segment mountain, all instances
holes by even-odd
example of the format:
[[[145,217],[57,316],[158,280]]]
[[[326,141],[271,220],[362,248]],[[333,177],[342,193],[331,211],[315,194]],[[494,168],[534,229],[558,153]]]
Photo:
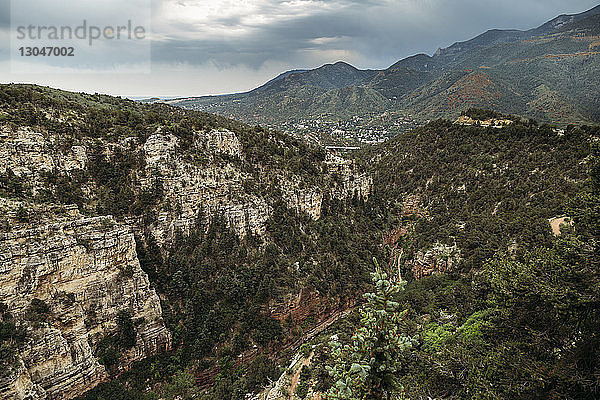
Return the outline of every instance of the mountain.
[[[599,5],[587,11],[578,14],[566,15],[561,15],[551,20],[537,28],[530,31],[535,35],[547,34],[552,32],[558,30],[562,29],[570,24],[574,24],[590,17],[597,16],[600,12],[600,5]]]
[[[309,70],[303,69],[297,69],[299,70],[295,70],[287,71],[279,75],[266,83],[264,86],[267,86],[274,82],[282,79],[290,75],[300,73],[306,72]]]
[[[256,89],[256,92],[261,92],[280,91],[301,86],[312,86],[327,90],[340,89],[349,86],[358,84],[363,80],[371,77],[377,72],[368,70],[360,70],[344,62],[339,61],[333,64],[327,64],[313,70],[296,72],[291,71],[283,74],[266,84]]]
[[[476,50],[486,48],[504,43],[511,43],[518,42],[536,37],[550,35],[559,31],[563,32],[575,29],[576,23],[590,17],[600,14],[600,5],[582,13],[570,15],[561,15],[549,21],[538,27],[526,31],[516,30],[508,30],[492,29],[472,39],[462,42],[458,42],[444,49],[439,49],[434,55],[442,59],[441,66],[446,68],[458,60],[469,58],[469,54]]]
[[[367,109],[376,110],[387,107],[387,100],[380,94],[359,84],[367,81],[375,75],[377,71],[359,70],[343,61],[332,64],[328,64],[313,70],[305,71],[293,71],[285,72],[264,85],[249,92],[235,95],[213,96],[202,98],[191,98],[168,101],[169,104],[195,109],[204,109],[224,115],[231,116],[238,116],[244,113],[252,113],[255,122],[263,123],[274,120],[294,120],[298,110],[304,110],[310,114],[350,115],[363,107]]]
[[[269,125],[306,136],[305,128],[298,130],[295,126],[310,126],[315,133],[329,133],[341,129],[361,141],[365,131],[398,133],[412,126],[403,124],[403,120],[416,122],[443,117],[455,117],[470,107],[489,108],[507,113],[523,115],[542,121],[562,124],[599,122],[597,72],[600,61],[598,39],[600,6],[579,14],[562,15],[538,27],[526,31],[514,30],[490,30],[472,39],[439,50],[433,55],[420,54],[401,60],[384,70],[376,71],[359,70],[345,63],[329,64],[313,70],[289,73],[250,92],[225,96],[191,98],[169,101],[174,105],[217,113],[249,122]]]

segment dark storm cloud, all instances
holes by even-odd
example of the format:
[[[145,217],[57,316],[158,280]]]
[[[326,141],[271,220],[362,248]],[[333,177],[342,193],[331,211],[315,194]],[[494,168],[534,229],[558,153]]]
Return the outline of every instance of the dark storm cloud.
[[[466,40],[491,28],[507,28],[525,29],[532,28],[562,13],[581,12],[594,6],[594,0],[573,0],[567,3],[557,0],[507,0],[502,2],[474,0],[422,0],[372,1],[333,0],[304,2],[257,1],[256,17],[271,18],[269,24],[258,24],[248,21],[248,15],[227,15],[212,18],[211,23],[217,33],[212,35],[210,26],[204,26],[201,36],[193,23],[173,24],[181,34],[176,38],[165,38],[154,43],[153,54],[155,62],[179,61],[194,64],[212,63],[225,66],[241,64],[255,68],[270,60],[274,60],[296,64],[300,67],[311,66],[302,63],[306,58],[306,52],[313,52],[315,62],[322,55],[324,63],[331,52],[346,50],[353,59],[348,61],[360,63],[362,67],[384,67],[400,58],[420,52],[432,53],[437,47],[445,47],[456,41]],[[303,13],[297,17],[286,14],[287,5],[304,3]],[[248,31],[240,35],[227,35],[228,26],[232,30]]]
[[[538,26],[560,14],[578,13],[594,7],[600,0],[426,0],[131,0],[116,2],[118,10],[114,12],[115,23],[131,17],[138,18],[152,5],[152,75],[99,75],[92,78],[70,74],[50,75],[25,75],[8,71],[8,33],[10,21],[9,0],[0,0],[0,74],[4,81],[25,81],[91,92],[95,91],[120,95],[179,96],[226,93],[254,88],[288,69],[317,67],[323,64],[343,60],[361,68],[385,68],[402,58],[418,53],[432,54],[438,47],[446,47],[457,41],[467,40],[490,29],[528,29]],[[37,0],[41,5],[30,10],[32,22],[44,23],[44,16],[57,7],[58,2],[50,0]],[[61,17],[75,24],[80,22],[82,12],[72,12],[79,2],[65,2],[68,6]],[[93,16],[109,9],[106,1],[97,3],[82,14]],[[98,64],[109,63],[114,60],[99,53]]]
[[[279,2],[263,2],[258,16],[271,19],[268,24],[256,24],[247,21],[248,15],[240,15],[212,18],[211,25],[215,27],[229,27],[233,30],[238,29],[247,29],[248,33],[241,36],[224,34],[211,35],[210,26],[205,33],[208,38],[196,37],[190,40],[184,37],[159,39],[153,43],[153,58],[156,63],[175,59],[179,61],[194,64],[201,64],[210,61],[218,65],[231,65],[242,64],[256,68],[270,60],[300,62],[304,51],[322,51],[346,49],[350,38],[362,40],[370,36],[369,27],[362,22],[361,13],[366,9],[386,7],[386,2],[381,0],[361,1],[347,0],[311,2],[316,6],[314,10],[310,10],[310,2],[305,2],[306,6],[302,15],[294,16],[286,13],[286,7]],[[178,32],[187,32],[191,37],[196,34],[194,23],[175,23],[170,26]]]
[[[357,17],[346,14],[332,13],[324,15],[302,16],[290,21],[276,21],[253,32],[243,37],[223,37],[206,40],[193,40],[173,39],[153,42],[153,57],[155,62],[161,62],[175,59],[194,64],[202,64],[208,61],[226,65],[243,64],[254,67],[258,67],[268,60],[274,60],[299,62],[302,52],[307,50],[324,51],[335,49],[345,49],[350,47],[353,40],[363,41],[370,36],[369,29]]]

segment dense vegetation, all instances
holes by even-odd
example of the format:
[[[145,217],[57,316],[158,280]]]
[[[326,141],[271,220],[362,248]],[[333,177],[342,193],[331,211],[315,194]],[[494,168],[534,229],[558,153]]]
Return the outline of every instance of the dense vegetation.
[[[575,229],[563,229],[561,236],[544,243],[527,245],[521,255],[500,251],[467,274],[434,275],[406,284],[406,290],[391,296],[405,314],[405,319],[392,328],[416,339],[411,350],[403,352],[393,359],[399,369],[399,390],[405,398],[417,399],[436,398],[459,399],[549,399],[596,399],[600,391],[598,363],[600,356],[600,247],[600,147],[596,141],[592,146],[593,157],[588,165],[589,178],[584,186],[565,203],[565,211],[574,218]],[[324,364],[340,370],[349,354],[359,359],[362,353],[332,351],[326,337],[316,342],[317,361],[306,381],[314,390],[331,394],[328,398],[363,398],[350,391],[344,396],[339,393],[341,382],[336,384],[318,372]],[[339,336],[352,346],[362,346],[363,342],[356,340],[358,321],[338,328]],[[361,381],[359,364],[346,370],[346,379]],[[378,393],[375,385],[366,398],[386,398],[385,393]]]
[[[265,243],[261,237],[249,236],[241,240],[217,217],[208,228],[200,226],[189,236],[177,238],[168,249],[165,257],[157,257],[158,251],[152,241],[146,249],[140,245],[138,252],[142,266],[148,273],[151,280],[165,297],[163,309],[168,326],[174,334],[174,344],[181,347],[181,358],[188,362],[212,355],[216,344],[227,344],[217,352],[220,364],[229,357],[238,355],[255,344],[264,349],[277,349],[277,341],[298,337],[311,325],[295,326],[291,320],[281,323],[264,312],[266,304],[297,290],[297,282],[303,282],[305,289],[316,290],[335,304],[352,298],[363,290],[368,277],[366,264],[374,256],[384,254],[377,246],[377,233],[384,223],[376,216],[379,211],[369,203],[352,205],[330,199],[327,213],[317,221],[298,215],[281,204],[276,207],[266,230],[272,241]],[[223,384],[216,389],[215,399],[236,398],[231,390],[232,386]],[[227,380],[233,377],[224,373]]]
[[[26,332],[7,310],[7,306],[3,303],[0,302],[0,377],[5,376],[8,371],[12,370],[13,365],[16,361],[16,353],[20,347],[24,344],[26,336]]]
[[[42,172],[39,178],[41,185],[32,197],[32,182],[16,176],[9,168],[0,178],[1,196],[20,202],[19,221],[6,212],[4,230],[12,229],[11,224],[36,223],[38,216],[33,207],[48,204],[76,204],[84,215],[114,215],[118,221],[138,220],[143,228],[156,222],[159,210],[169,209],[165,201],[165,190],[158,175],[146,175],[143,147],[121,144],[143,142],[158,130],[175,135],[179,140],[178,152],[201,163],[230,164],[247,174],[243,186],[245,195],[260,196],[273,207],[263,238],[249,234],[241,239],[220,215],[199,215],[191,232],[177,234],[174,239],[160,246],[148,229],[139,229],[136,236],[139,261],[161,297],[165,321],[172,334],[176,360],[169,356],[159,357],[157,362],[167,369],[199,372],[206,368],[223,364],[255,346],[260,353],[270,352],[299,337],[314,324],[315,315],[308,321],[278,321],[270,316],[269,305],[286,302],[303,289],[319,293],[325,306],[335,308],[355,299],[368,283],[367,264],[374,255],[385,258],[378,244],[379,233],[387,223],[379,203],[352,198],[337,201],[328,191],[332,178],[324,173],[325,152],[282,134],[202,113],[186,111],[162,105],[145,105],[98,95],[74,94],[28,85],[0,85],[0,108],[5,114],[4,127],[14,131],[24,128],[61,136],[48,151],[67,152],[75,145],[86,146],[87,168],[73,171],[55,170]],[[288,208],[276,183],[280,173],[297,175],[301,185],[317,185],[325,192],[321,219],[315,221]],[[192,150],[193,132],[217,128],[232,129],[241,143],[243,156],[238,158],[217,155],[210,159]],[[110,373],[119,374],[118,357],[132,345],[131,320],[119,315],[119,332],[103,339],[94,351]],[[251,382],[241,388],[256,391],[265,379],[253,377],[251,365],[241,370],[220,367],[223,381],[242,378]],[[161,381],[173,374],[163,374],[156,378],[148,369],[122,376],[134,388],[132,397],[147,379]],[[104,396],[120,384],[116,382],[97,389],[92,396]],[[142,189],[140,184],[141,178],[150,178],[152,184]],[[47,318],[37,308],[32,317]],[[224,383],[222,390],[229,391],[233,386]]]
[[[600,202],[598,187],[598,158],[596,158],[588,185],[568,202],[567,211],[575,220],[575,231],[567,232],[548,244],[530,244],[520,256],[513,256],[501,252],[485,262],[482,268],[462,277],[430,277],[408,287],[401,300],[410,313],[408,332],[420,332],[422,339],[420,349],[405,358],[406,370],[402,380],[409,396],[415,398],[427,396],[450,398],[554,398],[578,399],[597,397],[600,389],[598,377],[600,302],[599,238]]]
[[[235,132],[242,145],[243,159],[215,158],[209,162],[234,164],[251,177],[244,184],[245,193],[268,198],[273,210],[262,238],[251,234],[240,239],[220,214],[207,219],[200,214],[192,230],[161,246],[147,229],[137,230],[137,253],[142,267],[161,297],[165,321],[173,336],[173,351],[147,359],[86,395],[86,399],[139,399],[172,398],[238,399],[259,389],[282,373],[274,358],[286,359],[278,351],[302,336],[311,324],[271,318],[270,307],[307,289],[318,293],[330,307],[345,305],[369,288],[369,273],[372,258],[395,261],[407,283],[405,291],[392,297],[406,313],[394,330],[418,339],[412,350],[402,353],[392,367],[409,398],[593,398],[598,392],[598,220],[600,182],[597,144],[589,148],[599,134],[598,127],[568,127],[564,132],[523,119],[501,129],[460,126],[441,119],[357,155],[358,161],[374,176],[374,194],[366,201],[357,199],[335,200],[327,190],[331,178],[323,175],[325,153],[279,133],[205,114],[159,105],[144,105],[99,95],[76,95],[39,87],[0,85],[0,116],[7,129],[30,126],[43,132],[59,133],[65,143],[55,143],[57,150],[83,144],[89,151],[88,168],[77,172],[45,171],[42,188],[31,201],[30,183],[9,170],[0,175],[0,197],[21,202],[15,223],[35,223],[37,216],[26,204],[76,204],[84,214],[113,214],[120,222],[133,218],[147,226],[155,222],[166,192],[159,178],[144,190],[138,183],[144,172],[144,159],[139,149],[115,146],[131,136],[142,142],[159,128],[176,136],[182,144],[178,150],[190,157],[193,131],[223,126]],[[325,190],[321,217],[317,221],[288,208],[272,181],[281,170],[294,172],[306,184],[317,184]],[[50,319],[44,302],[35,301],[28,310],[27,321],[15,321],[3,309],[0,318],[0,366],[9,366],[26,339],[24,326]],[[118,374],[118,356],[135,342],[135,332],[129,315],[120,314],[117,333],[102,340],[95,353],[110,372]],[[333,367],[327,336],[315,350],[314,363],[301,374],[300,393],[327,392],[335,382],[324,367]],[[438,243],[456,247],[459,257],[452,272],[414,279],[414,260]],[[193,374],[216,365],[219,371],[212,389],[200,395]],[[569,215],[576,225],[557,239],[551,235],[548,218]],[[351,340],[356,315],[338,325],[341,341]],[[256,347],[258,355],[251,363],[237,363],[238,356]],[[497,114],[473,109],[470,114],[483,117]],[[402,247],[401,263],[389,256]],[[113,145],[111,154],[102,149]]]
[[[392,204],[410,195],[416,195],[419,200],[419,208],[422,216],[413,226],[411,252],[430,247],[437,241],[460,248],[463,270],[479,267],[498,250],[519,253],[526,249],[551,244],[551,235],[547,219],[565,214],[567,201],[581,190],[588,166],[584,161],[589,154],[589,138],[599,133],[597,128],[571,127],[562,134],[545,125],[539,126],[534,123],[516,123],[503,129],[466,127],[440,120],[389,141],[382,149],[373,148],[360,155],[366,164],[374,165],[374,180],[376,195]]]
[[[372,274],[372,280],[375,291],[365,294],[365,301],[360,310],[361,320],[349,343],[343,344],[334,339],[331,343],[331,357],[335,360],[334,367],[326,367],[335,382],[326,394],[326,399],[389,399],[403,392],[398,382],[402,366],[400,362],[403,352],[411,348],[415,340],[406,336],[400,330],[406,311],[402,311],[395,297],[404,289],[405,281],[401,281],[399,277],[389,277],[375,261],[376,270]]]

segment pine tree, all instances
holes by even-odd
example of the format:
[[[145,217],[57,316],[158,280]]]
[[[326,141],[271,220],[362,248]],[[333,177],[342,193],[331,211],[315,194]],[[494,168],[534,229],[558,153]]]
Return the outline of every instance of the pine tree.
[[[330,344],[332,348],[332,357],[337,361],[333,367],[327,367],[328,372],[334,379],[334,386],[326,393],[326,399],[364,400],[373,399],[389,399],[402,393],[397,381],[397,375],[400,370],[399,354],[413,345],[413,339],[402,334],[400,330],[400,324],[407,311],[400,311],[400,304],[394,300],[394,296],[404,289],[405,282],[401,280],[395,281],[390,279],[374,259],[376,270],[371,275],[375,291],[364,295],[366,301],[360,310],[361,317],[360,326],[353,335],[350,344],[342,344],[335,340]]]

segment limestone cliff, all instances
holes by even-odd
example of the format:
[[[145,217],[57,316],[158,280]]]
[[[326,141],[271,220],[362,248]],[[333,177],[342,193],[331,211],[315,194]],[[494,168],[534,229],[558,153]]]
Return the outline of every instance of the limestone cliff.
[[[138,230],[149,229],[160,243],[167,241],[178,231],[186,233],[201,214],[207,221],[217,214],[222,215],[230,226],[242,237],[249,233],[261,235],[265,232],[265,224],[272,211],[271,200],[247,188],[249,183],[256,182],[257,178],[240,166],[246,161],[241,142],[234,132],[226,129],[216,129],[195,132],[187,149],[178,137],[159,129],[142,142],[136,137],[126,137],[115,143],[85,139],[76,144],[66,145],[59,136],[29,127],[22,127],[14,131],[5,127],[0,132],[0,156],[7,162],[0,166],[0,174],[8,171],[25,180],[32,195],[36,195],[45,188],[49,175],[65,174],[69,176],[78,171],[86,174],[96,154],[91,154],[93,147],[110,162],[117,152],[125,153],[143,160],[138,169],[132,171],[133,191],[138,192],[151,189],[159,181],[162,191],[157,219],[149,227],[136,224]],[[298,175],[284,171],[259,170],[258,179],[268,181],[279,189],[288,207],[316,219],[320,217],[324,192],[328,191],[333,198],[342,200],[354,197],[368,199],[372,185],[372,178],[358,169],[353,161],[329,154],[323,164],[323,176],[331,179],[331,184],[308,184]],[[92,198],[99,196],[93,180],[87,180],[78,185],[83,194]]]
[[[341,157],[332,154],[328,154],[325,164],[327,172],[333,176],[336,183],[333,190],[333,197],[340,199],[352,198],[353,197],[361,198],[366,200],[369,196],[371,192],[373,184],[372,177],[366,173],[360,172],[354,160],[345,159]]]
[[[342,158],[331,153],[328,153],[324,165],[325,173],[332,178],[332,184],[329,190],[329,195],[334,198],[340,200],[344,200],[354,198],[367,200],[371,192],[373,183],[372,177],[365,173],[358,170],[355,161]],[[314,219],[320,219],[324,192],[320,187],[316,186],[301,187],[298,183],[298,179],[293,177],[285,180],[286,184],[282,188],[283,193],[288,206],[300,213],[305,213]]]
[[[130,227],[116,223],[112,217],[83,218],[0,233],[0,297],[12,315],[27,326],[27,339],[24,349],[18,356],[17,366],[8,375],[0,378],[0,397],[8,399],[38,398],[43,399],[70,399],[107,378],[107,373],[94,354],[99,341],[117,331],[117,314],[124,310],[130,314],[136,333],[135,346],[121,355],[121,367],[155,353],[170,346],[170,335],[163,324],[159,299],[154,290],[150,289],[148,278],[141,269],[136,255],[134,237]],[[26,322],[30,317],[28,313],[34,299],[48,306],[48,314],[44,321]]]
[[[299,224],[319,222],[325,196],[339,200],[366,199],[371,195],[372,180],[355,163],[308,146],[281,133],[243,125],[216,117],[161,106],[149,107],[118,99],[66,93],[40,88],[16,88],[2,86],[0,92],[0,159],[0,285],[0,323],[7,314],[26,333],[18,348],[0,372],[0,398],[72,399],[140,360],[171,346],[171,336],[162,319],[161,303],[154,289],[158,290],[166,310],[173,313],[179,300],[171,298],[170,285],[184,268],[172,272],[166,262],[141,268],[139,258],[146,264],[149,252],[158,259],[168,254],[174,242],[202,226],[208,231],[211,222],[223,220],[253,255],[252,263],[263,268],[272,268],[261,260],[265,248],[282,238],[281,231],[270,226],[276,213],[298,212],[311,218],[299,218]],[[277,280],[290,271],[297,276],[279,288],[283,304],[273,304],[273,317],[290,315],[298,325],[310,316],[326,319],[332,311],[325,294],[305,289],[308,271],[291,270],[296,253],[273,264],[284,269],[272,273]],[[120,340],[124,315],[136,336],[130,347]],[[119,361],[109,364],[103,356],[106,346],[118,346]],[[188,314],[203,318],[205,310],[198,308]],[[301,293],[291,307],[289,293]],[[264,261],[284,256],[272,251]],[[320,241],[318,231],[306,240]],[[219,265],[223,272],[234,269],[227,265]],[[188,281],[197,277],[186,270]],[[241,269],[256,271],[248,265],[241,265]],[[211,275],[204,285],[214,284]],[[265,279],[265,289],[274,284]],[[242,274],[232,282],[245,280]],[[212,330],[204,335],[212,340]]]
[[[270,214],[270,207],[264,199],[244,192],[243,181],[249,179],[249,175],[243,172],[235,165],[235,161],[243,157],[239,140],[234,133],[225,129],[206,132],[197,132],[194,136],[192,155],[186,154],[180,150],[179,139],[173,135],[163,135],[158,133],[149,137],[143,147],[145,162],[145,178],[140,179],[142,187],[149,187],[157,176],[161,182],[164,192],[162,203],[171,207],[163,206],[152,232],[160,244],[171,237],[176,231],[187,232],[201,214],[209,221],[215,214],[221,214],[232,228],[242,237],[248,233],[259,234],[264,233],[264,225]]]
[[[181,151],[179,139],[171,134],[164,135],[160,133],[150,136],[143,145],[145,164],[144,176],[141,180],[141,186],[149,188],[156,179],[160,180],[164,191],[163,206],[157,221],[151,231],[160,244],[167,241],[178,231],[187,233],[201,214],[207,221],[219,213],[241,238],[249,233],[260,235],[265,233],[265,224],[272,212],[271,199],[247,192],[245,185],[255,179],[238,166],[245,157],[240,142],[235,133],[225,129],[194,133],[191,155]],[[372,177],[358,171],[354,162],[329,154],[325,164],[325,176],[334,176],[331,192],[332,197],[342,200],[354,197],[368,199],[372,185]],[[280,190],[288,207],[316,219],[320,218],[324,189],[317,184],[308,185],[297,175],[281,172],[273,183]]]

